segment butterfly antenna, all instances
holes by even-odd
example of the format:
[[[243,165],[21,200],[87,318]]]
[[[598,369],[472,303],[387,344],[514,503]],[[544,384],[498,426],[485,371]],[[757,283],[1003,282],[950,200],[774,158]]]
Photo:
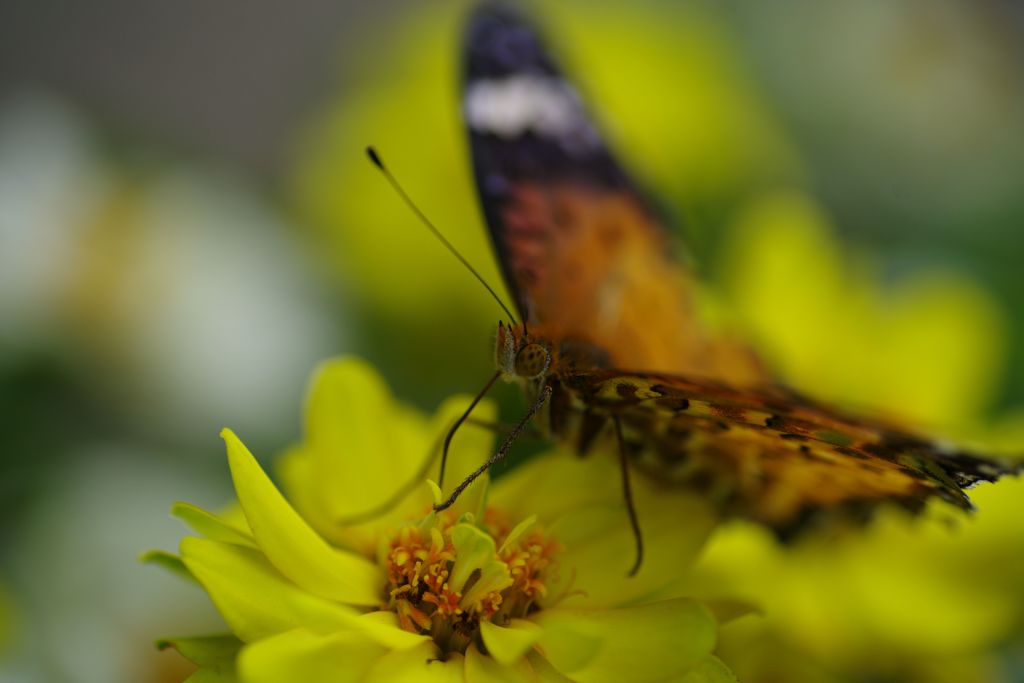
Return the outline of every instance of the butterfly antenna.
[[[440,232],[412,200],[390,171],[384,164],[374,147],[368,146],[365,151],[369,159],[381,172],[395,191],[426,228],[463,264],[484,287],[509,317],[514,321],[515,317],[495,291],[483,278],[477,271]]]

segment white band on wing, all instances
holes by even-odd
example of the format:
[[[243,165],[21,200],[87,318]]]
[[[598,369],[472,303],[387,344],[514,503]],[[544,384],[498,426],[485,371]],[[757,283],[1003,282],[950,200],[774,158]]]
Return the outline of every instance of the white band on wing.
[[[571,140],[576,144],[586,139],[598,140],[586,118],[579,96],[571,86],[559,78],[528,74],[517,74],[505,78],[477,80],[469,85],[464,98],[464,113],[469,126],[478,132],[491,133],[504,138],[512,138],[528,131],[560,140]]]

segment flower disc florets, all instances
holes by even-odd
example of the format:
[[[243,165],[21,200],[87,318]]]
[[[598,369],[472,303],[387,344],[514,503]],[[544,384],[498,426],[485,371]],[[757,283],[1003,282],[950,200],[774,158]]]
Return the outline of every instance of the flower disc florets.
[[[400,626],[410,632],[431,636],[443,654],[462,653],[475,641],[481,648],[480,623],[485,620],[504,627],[514,619],[524,618],[538,609],[537,600],[547,594],[545,579],[556,570],[555,558],[560,548],[531,519],[513,529],[508,526],[498,511],[488,508],[483,527],[474,526],[471,514],[458,521],[449,513],[428,516],[422,523],[403,526],[392,535],[385,548],[384,562],[388,583],[388,608],[397,612]]]

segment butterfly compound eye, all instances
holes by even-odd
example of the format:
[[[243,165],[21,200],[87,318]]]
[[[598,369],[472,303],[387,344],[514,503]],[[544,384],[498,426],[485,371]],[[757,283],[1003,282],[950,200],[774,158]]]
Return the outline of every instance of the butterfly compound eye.
[[[550,355],[547,349],[539,343],[529,343],[519,350],[516,356],[514,366],[516,375],[525,378],[534,378],[539,376],[546,372],[550,363]]]

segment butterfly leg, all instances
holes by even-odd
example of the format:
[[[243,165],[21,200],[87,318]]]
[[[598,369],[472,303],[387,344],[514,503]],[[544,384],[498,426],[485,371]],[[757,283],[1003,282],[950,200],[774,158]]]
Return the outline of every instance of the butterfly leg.
[[[623,435],[620,421],[617,416],[612,418],[615,430],[619,451],[624,497],[632,530],[634,535],[636,547],[636,556],[635,561],[628,574],[631,577],[636,575],[642,563],[644,547],[642,535],[632,493],[629,472],[629,458],[626,444]]]
[[[476,470],[467,476],[455,489],[447,500],[434,507],[434,511],[440,511],[448,508],[456,501],[458,497],[472,482],[496,463],[505,458],[510,447],[521,435],[528,423],[549,399],[553,391],[551,385],[546,385],[541,391],[537,398],[525,415],[515,426],[495,453],[482,465]]]
[[[483,388],[476,396],[461,416],[456,421],[449,430],[444,439],[438,483],[439,487],[443,487],[444,476],[450,445],[455,434],[461,426],[467,419],[483,397],[487,394],[497,380],[501,375],[500,371],[494,374]]]
[[[466,425],[474,426],[498,434],[507,435],[515,428],[515,424],[511,424],[506,422],[481,420],[476,418],[470,417],[465,422]],[[532,427],[524,430],[522,434],[522,438],[537,440],[547,440],[548,438],[539,428]]]

